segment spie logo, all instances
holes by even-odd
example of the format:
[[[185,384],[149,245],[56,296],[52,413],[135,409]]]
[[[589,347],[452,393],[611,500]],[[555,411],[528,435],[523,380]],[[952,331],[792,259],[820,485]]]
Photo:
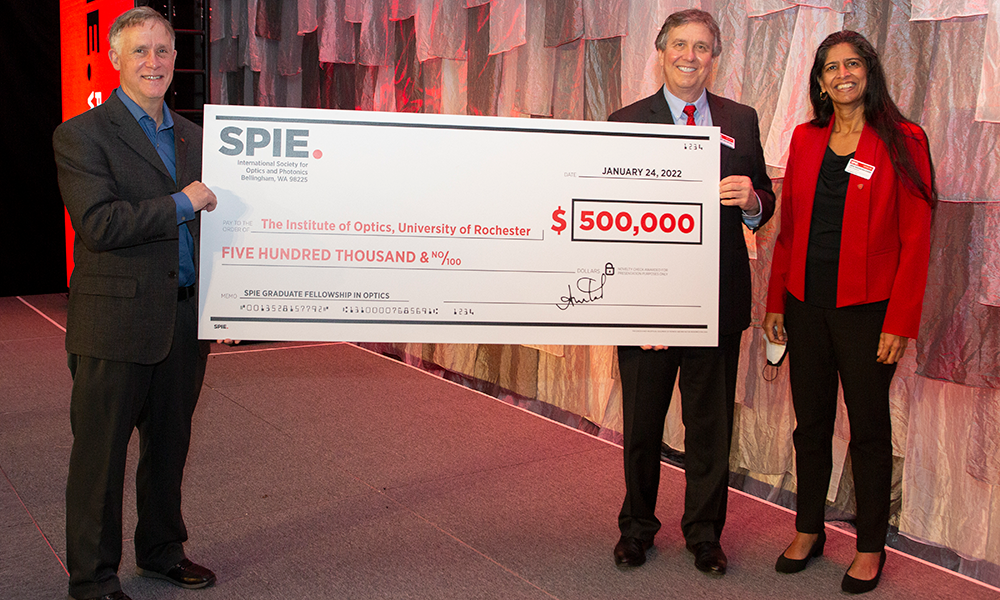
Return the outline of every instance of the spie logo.
[[[225,155],[234,156],[244,154],[249,157],[255,156],[256,150],[262,150],[261,155],[268,155],[272,157],[303,158],[309,158],[308,143],[309,130],[301,129],[287,129],[275,128],[271,130],[263,128],[248,127],[245,131],[238,127],[231,126],[221,129],[220,138],[223,145],[219,148],[219,152]],[[319,158],[323,155],[317,149],[313,154],[315,158]],[[270,152],[264,150],[270,147]]]
[[[93,54],[96,60],[100,60],[100,51],[99,10],[87,12],[86,19],[87,33],[86,37],[87,45],[87,56],[89,57]],[[99,91],[91,91],[88,97],[87,103],[89,108],[93,108],[98,105],[102,104],[102,93]],[[87,79],[91,82],[93,74],[92,65],[88,57],[87,72]]]

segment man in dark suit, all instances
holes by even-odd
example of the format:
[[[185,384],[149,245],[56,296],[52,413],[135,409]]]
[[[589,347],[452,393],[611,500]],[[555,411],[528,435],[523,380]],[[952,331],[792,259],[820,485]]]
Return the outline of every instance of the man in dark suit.
[[[197,339],[196,273],[200,210],[214,210],[217,198],[201,181],[201,128],[168,109],[163,100],[172,78],[175,56],[174,33],[168,21],[147,6],[122,13],[109,30],[110,60],[120,74],[120,86],[103,104],[60,125],[53,137],[61,193],[75,230],[74,269],[70,285],[66,343],[72,377],[71,422],[74,437],[66,492],[67,558],[70,598],[125,599],[117,574],[122,552],[122,498],[127,446],[134,428],[140,431],[140,454],[136,477],[138,520],[134,538],[138,574],[163,579],[185,588],[200,588],[215,582],[215,574],[185,558],[183,546],[187,535],[181,512],[181,481],[189,444],[192,417],[204,376],[208,346]]]
[[[678,370],[685,438],[685,506],[681,526],[687,547],[695,556],[695,567],[709,573],[724,574],[728,562],[719,542],[726,516],[730,446],[741,333],[750,325],[751,283],[748,254],[742,231],[743,223],[755,230],[773,215],[775,197],[765,168],[756,112],[751,108],[708,93],[705,86],[711,76],[713,61],[721,52],[720,29],[711,15],[697,9],[670,14],[655,41],[666,85],[653,95],[611,114],[610,121],[718,126],[722,135],[720,166],[720,258],[719,343],[717,347],[618,347],[618,355],[623,397],[625,497],[619,517],[621,537],[613,552],[616,564],[624,568],[643,564],[661,523],[654,514],[660,477],[660,453],[665,420]]]

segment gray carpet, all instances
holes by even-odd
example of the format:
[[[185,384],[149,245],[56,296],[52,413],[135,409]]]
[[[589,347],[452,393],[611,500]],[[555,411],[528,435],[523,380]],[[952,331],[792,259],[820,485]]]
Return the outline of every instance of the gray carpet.
[[[615,517],[623,495],[620,448],[348,344],[252,344],[230,348],[214,346],[195,421],[184,491],[184,511],[190,535],[188,556],[216,570],[220,581],[211,589],[187,591],[133,574],[135,439],[126,483],[125,546],[120,578],[132,598],[263,599],[474,598],[521,599],[699,598],[738,599],[843,597],[838,584],[853,554],[854,538],[831,529],[825,556],[793,576],[775,574],[772,564],[792,535],[792,514],[733,491],[723,543],[731,561],[728,575],[714,579],[695,570],[678,532],[684,475],[664,466],[659,511],[664,526],[645,566],[628,572],[616,569],[610,554],[618,535]],[[0,599],[64,598],[66,585],[63,493],[71,438],[68,414],[70,382],[59,324],[65,324],[65,295],[24,298],[56,323],[52,324],[18,298],[0,298]],[[995,590],[892,552],[880,587],[868,598],[998,598]]]

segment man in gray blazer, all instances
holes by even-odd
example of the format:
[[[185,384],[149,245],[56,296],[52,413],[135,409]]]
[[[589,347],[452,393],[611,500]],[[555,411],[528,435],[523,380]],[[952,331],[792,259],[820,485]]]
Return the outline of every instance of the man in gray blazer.
[[[109,30],[110,60],[120,74],[120,86],[103,104],[58,126],[53,139],[61,193],[75,230],[74,269],[70,284],[66,344],[73,383],[71,406],[72,445],[66,494],[67,558],[70,598],[125,600],[117,574],[122,552],[122,499],[127,446],[134,428],[140,431],[140,456],[136,474],[138,522],[134,538],[138,574],[163,579],[185,588],[205,587],[215,582],[215,574],[185,558],[183,543],[188,539],[181,512],[181,482],[189,444],[192,416],[204,377],[208,345],[197,338],[196,273],[200,210],[214,210],[217,198],[201,181],[201,128],[167,108],[163,100],[171,81],[176,53],[172,26],[154,10],[144,6],[122,13]]]
[[[681,526],[687,548],[693,553],[696,569],[712,574],[725,574],[728,561],[719,541],[726,517],[730,448],[741,335],[751,322],[751,276],[742,227],[756,228],[767,222],[774,212],[775,198],[765,167],[756,112],[752,108],[707,92],[706,85],[722,46],[718,24],[709,13],[691,9],[669,15],[655,42],[666,85],[655,93],[610,115],[610,121],[717,126],[721,133],[720,157],[719,342],[717,347],[618,347],[618,357],[623,399],[625,498],[619,516],[620,538],[614,549],[615,563],[622,568],[642,565],[661,525],[655,514],[660,472],[660,454],[665,420],[678,372],[685,434],[685,500]]]

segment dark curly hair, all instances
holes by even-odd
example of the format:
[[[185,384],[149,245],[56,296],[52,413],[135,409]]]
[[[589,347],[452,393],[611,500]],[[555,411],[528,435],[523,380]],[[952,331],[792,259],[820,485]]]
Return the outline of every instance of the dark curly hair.
[[[915,191],[933,206],[937,197],[933,168],[931,163],[931,181],[929,186],[922,180],[912,157],[906,147],[906,137],[914,138],[904,129],[903,124],[912,122],[904,117],[889,94],[884,73],[877,52],[867,39],[856,31],[844,30],[829,35],[817,49],[810,75],[809,94],[814,116],[812,124],[819,127],[827,127],[834,112],[833,102],[826,96],[821,96],[820,80],[829,50],[835,46],[846,43],[852,46],[865,63],[867,74],[867,81],[863,99],[865,123],[871,127],[886,146],[896,175],[906,186]]]

